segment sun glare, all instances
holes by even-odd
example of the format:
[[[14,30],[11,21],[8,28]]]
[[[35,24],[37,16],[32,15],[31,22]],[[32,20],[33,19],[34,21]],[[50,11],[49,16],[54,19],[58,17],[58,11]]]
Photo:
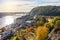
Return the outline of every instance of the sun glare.
[[[11,16],[6,16],[5,19],[5,25],[8,25],[13,23],[14,21],[13,17]]]

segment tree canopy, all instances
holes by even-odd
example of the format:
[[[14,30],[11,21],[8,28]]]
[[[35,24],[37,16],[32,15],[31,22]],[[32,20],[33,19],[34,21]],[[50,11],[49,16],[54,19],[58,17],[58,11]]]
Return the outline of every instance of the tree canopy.
[[[46,36],[47,38],[48,32],[48,28],[44,27],[38,27],[36,31],[36,33],[35,40],[45,40]]]

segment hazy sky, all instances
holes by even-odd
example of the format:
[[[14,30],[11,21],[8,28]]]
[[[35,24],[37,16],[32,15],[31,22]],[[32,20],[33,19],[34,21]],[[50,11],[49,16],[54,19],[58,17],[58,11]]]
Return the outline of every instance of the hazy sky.
[[[22,11],[26,12],[25,11],[27,12],[31,10],[33,8],[37,6],[38,6],[51,5],[57,5],[57,7],[60,3],[60,0],[0,0],[0,12],[17,12],[15,11],[19,12],[17,11],[24,12]]]

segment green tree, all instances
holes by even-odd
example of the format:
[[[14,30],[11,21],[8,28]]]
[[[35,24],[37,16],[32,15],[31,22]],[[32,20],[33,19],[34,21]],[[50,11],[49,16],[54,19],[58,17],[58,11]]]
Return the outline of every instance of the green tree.
[[[47,21],[45,17],[40,17],[37,19],[39,19],[36,23],[37,26],[43,26],[44,24],[45,22],[46,24],[46,20]]]
[[[44,27],[47,27],[49,30],[50,33],[53,28],[51,25],[52,24],[46,23],[45,23]]]
[[[60,28],[60,20],[57,20],[55,24],[55,26],[56,28]]]
[[[52,26],[48,23],[47,22],[44,26],[50,29],[51,27]]]

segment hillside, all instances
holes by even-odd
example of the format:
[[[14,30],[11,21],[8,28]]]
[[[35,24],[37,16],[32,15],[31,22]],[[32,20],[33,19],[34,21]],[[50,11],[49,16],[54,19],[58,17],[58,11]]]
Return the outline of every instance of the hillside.
[[[60,14],[60,6],[39,6],[41,7],[37,7],[33,8],[30,12],[30,15],[38,15],[49,16],[59,16]]]

